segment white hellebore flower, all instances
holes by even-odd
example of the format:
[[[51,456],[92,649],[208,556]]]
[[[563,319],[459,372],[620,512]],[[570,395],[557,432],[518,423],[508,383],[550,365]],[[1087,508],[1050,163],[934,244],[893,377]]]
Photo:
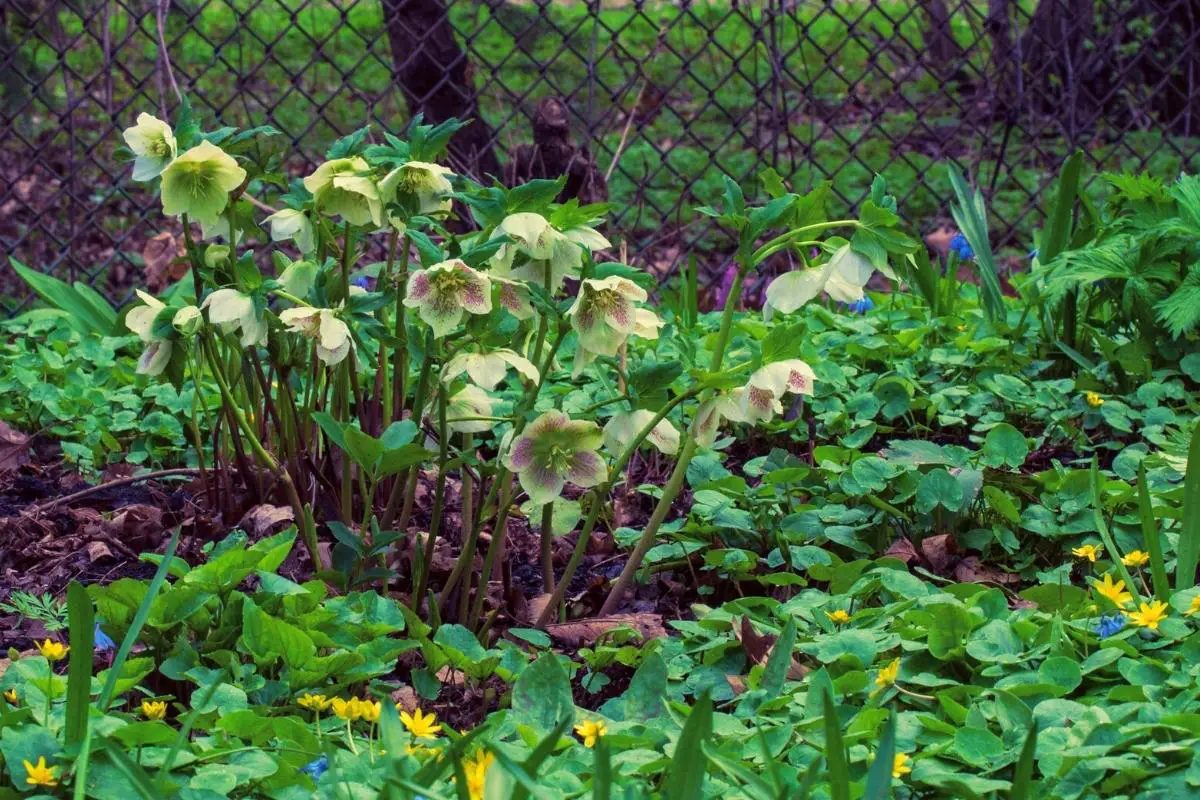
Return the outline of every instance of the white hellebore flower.
[[[487,390],[493,390],[502,381],[509,366],[515,368],[520,375],[530,381],[536,382],[540,376],[538,370],[530,361],[509,349],[498,349],[487,353],[474,353],[462,352],[454,356],[443,370],[442,380],[447,383],[465,371],[474,383]]]
[[[264,318],[257,313],[253,298],[231,288],[223,288],[215,291],[202,301],[201,308],[207,310],[209,321],[227,332],[240,329],[241,333],[240,342],[243,347],[263,345],[267,339],[268,327]]]
[[[403,304],[410,308],[416,308],[421,319],[432,327],[435,338],[449,334],[457,325],[465,312],[473,314],[487,314],[492,310],[491,285],[487,275],[473,269],[461,260],[451,259],[414,272],[410,275]]]
[[[166,167],[177,155],[177,144],[172,130],[167,123],[145,112],[138,114],[136,125],[123,131],[123,137],[135,157],[133,175],[133,180],[144,181],[151,180],[161,174]]]
[[[315,252],[315,241],[313,225],[304,212],[296,209],[283,209],[267,217],[263,222],[270,223],[270,233],[273,243],[288,240],[294,240],[303,255]]]
[[[303,185],[314,197],[315,206],[325,213],[340,216],[345,221],[353,225],[364,226],[371,224],[378,228],[382,223],[382,203],[378,188],[372,179],[366,175],[370,170],[370,165],[361,157],[333,159],[322,164],[310,175],[303,179]]]
[[[654,418],[657,413],[644,409],[631,412],[621,412],[614,415],[603,428],[604,446],[615,455],[619,455]],[[658,422],[641,444],[649,443],[664,454],[673,455],[677,452],[680,441],[680,435],[671,422],[664,418]]]
[[[468,385],[448,398],[446,407],[447,429],[452,433],[478,433],[492,430],[495,423],[489,419],[472,419],[478,417],[491,417],[493,413],[492,398],[478,386]],[[436,405],[430,408],[431,417],[436,423]]]
[[[131,309],[126,316],[126,326],[140,338],[146,345],[139,359],[136,369],[137,373],[152,376],[160,375],[169,363],[172,350],[172,342],[168,339],[157,337],[153,334],[154,322],[166,305],[152,296],[140,290],[135,291],[144,304]]]
[[[450,169],[434,163],[410,161],[390,172],[380,183],[380,194],[384,203],[390,203],[398,197],[406,197],[415,201],[418,214],[427,216],[445,214],[451,210],[452,200],[447,196],[454,191],[450,178],[454,173]],[[403,233],[404,222],[397,219],[392,221]]]
[[[203,317],[199,307],[192,305],[181,308],[174,316],[172,322],[174,328],[181,336],[189,337],[195,334],[199,329],[203,322]]]
[[[290,330],[316,342],[317,357],[331,367],[339,363],[353,350],[353,341],[347,324],[337,316],[333,310],[308,307],[297,307],[283,310],[279,315],[280,319]]]
[[[769,319],[773,311],[792,313],[823,291],[833,300],[845,303],[852,303],[864,298],[863,288],[870,278],[875,269],[869,259],[846,244],[839,248],[824,266],[792,271],[777,277],[767,288],[764,315]],[[889,269],[880,269],[884,274],[895,281],[896,275]]]
[[[786,393],[795,393],[812,396],[815,374],[807,363],[798,359],[788,359],[763,366],[751,375],[741,394],[740,407],[745,421],[751,423],[768,420],[783,412],[781,398]]]
[[[558,232],[543,216],[530,212],[522,212],[505,217],[490,238],[504,238],[508,240],[497,252],[492,261],[496,273],[500,276],[527,281],[547,288],[552,294],[559,291],[567,277],[579,277],[582,267],[583,247],[593,252],[612,246],[606,239],[591,227],[581,226]],[[519,253],[526,257],[525,263],[514,265]]]

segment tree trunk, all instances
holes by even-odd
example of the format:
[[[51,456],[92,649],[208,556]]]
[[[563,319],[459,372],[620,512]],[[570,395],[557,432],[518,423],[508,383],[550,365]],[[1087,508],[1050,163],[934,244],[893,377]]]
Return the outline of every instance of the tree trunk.
[[[1114,74],[1115,48],[1109,43],[1098,41],[1096,9],[1092,0],[1040,0],[1021,41],[1025,89],[1033,109],[1054,115],[1063,127],[1069,140],[1073,140],[1105,110],[1118,74]]]
[[[500,176],[500,166],[494,151],[492,130],[480,114],[467,58],[457,43],[447,10],[442,0],[381,0],[386,30],[393,59],[395,77],[405,97],[411,114],[423,113],[427,121],[436,124],[451,118],[471,120],[471,124],[461,130],[451,139],[449,150],[453,167],[483,182],[487,175]]]
[[[941,75],[947,74],[958,68],[964,51],[952,35],[951,17],[944,0],[922,0],[921,5],[930,25],[924,36],[925,52],[932,63],[934,72]]]

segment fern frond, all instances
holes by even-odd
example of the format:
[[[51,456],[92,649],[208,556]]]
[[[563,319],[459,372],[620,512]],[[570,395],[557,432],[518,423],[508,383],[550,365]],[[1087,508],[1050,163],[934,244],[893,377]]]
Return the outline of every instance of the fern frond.
[[[1177,289],[1155,306],[1157,319],[1169,330],[1173,337],[1178,338],[1196,329],[1200,324],[1200,264],[1192,268],[1188,275]]]

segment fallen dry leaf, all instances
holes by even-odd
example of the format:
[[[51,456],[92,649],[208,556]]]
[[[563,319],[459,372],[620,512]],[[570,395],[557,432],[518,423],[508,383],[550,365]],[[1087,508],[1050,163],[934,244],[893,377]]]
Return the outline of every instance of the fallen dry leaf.
[[[420,701],[414,689],[408,685],[400,688],[391,694],[392,700],[399,706],[401,710],[411,713],[417,709],[420,705]]]
[[[950,243],[959,232],[953,227],[943,226],[925,235],[924,239],[927,245],[942,257],[947,257],[950,247]]]
[[[4,422],[0,422],[0,472],[17,469],[29,461],[30,436],[13,429]]]
[[[734,626],[733,631],[736,637],[742,642],[743,648],[748,658],[752,663],[765,666],[776,641],[776,637],[760,634],[754,629],[749,617],[743,617],[740,625]],[[791,680],[801,680],[808,672],[807,668],[800,664],[793,655],[787,676]]]
[[[921,552],[933,571],[939,574],[945,574],[950,567],[958,553],[957,545],[951,534],[941,534],[924,538],[921,542]]]
[[[265,504],[261,504],[253,507],[243,516],[238,526],[255,537],[263,537],[275,533],[276,527],[294,521],[294,512],[292,508]]]
[[[143,248],[142,254],[147,285],[152,293],[159,294],[184,276],[188,269],[187,263],[181,259],[186,251],[183,243],[176,238],[175,234],[169,231],[163,231],[148,240]]]
[[[103,558],[111,558],[113,554],[104,542],[96,541],[92,541],[87,544],[86,549],[89,561],[89,563],[93,563]]]
[[[911,541],[905,538],[902,538],[895,541],[888,549],[884,555],[897,559],[909,565],[914,560],[920,560],[920,557]]]
[[[645,612],[597,618],[574,620],[566,622],[549,624],[544,628],[551,637],[570,647],[591,646],[599,638],[606,633],[622,626],[634,628],[646,640],[665,637],[667,633],[660,614]]]

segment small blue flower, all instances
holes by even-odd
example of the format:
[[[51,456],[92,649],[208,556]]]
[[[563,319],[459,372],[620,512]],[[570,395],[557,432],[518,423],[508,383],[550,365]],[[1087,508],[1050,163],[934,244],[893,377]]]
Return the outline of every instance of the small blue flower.
[[[363,276],[356,278],[352,281],[352,285],[368,290],[370,290],[370,278],[366,276]]]
[[[864,314],[873,309],[874,305],[873,300],[868,296],[864,296],[863,298],[847,305],[847,310],[853,313]]]
[[[1032,261],[1038,257],[1039,252],[1039,248],[1033,248],[1027,255],[1028,260]]]
[[[1108,637],[1117,633],[1122,630],[1126,623],[1126,617],[1120,611],[1110,615],[1100,617],[1094,628],[1095,633],[1103,637]]]
[[[317,780],[328,770],[329,764],[327,756],[323,755],[300,768],[300,771],[308,775],[315,781]]]
[[[116,650],[116,644],[102,629],[99,623],[96,623],[94,629],[94,650],[103,652]]]
[[[957,233],[950,242],[950,247],[951,251],[955,252],[961,260],[966,260],[974,258],[974,253],[970,244],[962,233]]]

